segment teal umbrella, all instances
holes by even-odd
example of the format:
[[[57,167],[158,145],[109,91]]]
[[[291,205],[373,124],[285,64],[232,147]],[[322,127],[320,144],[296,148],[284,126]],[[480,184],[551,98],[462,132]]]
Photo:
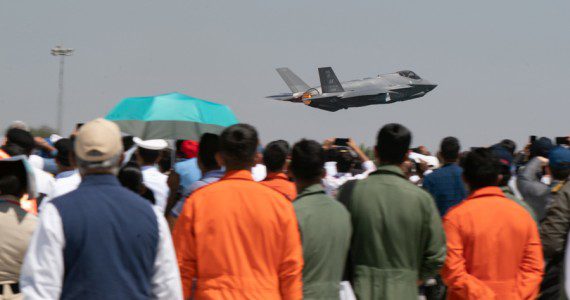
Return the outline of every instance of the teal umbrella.
[[[162,95],[146,97],[136,97],[124,99],[111,110],[106,119],[113,121],[120,127],[121,131],[144,139],[185,139],[198,140],[203,133],[214,133],[218,134],[226,127],[237,123],[238,121],[229,107],[219,104],[177,93],[171,93]]]

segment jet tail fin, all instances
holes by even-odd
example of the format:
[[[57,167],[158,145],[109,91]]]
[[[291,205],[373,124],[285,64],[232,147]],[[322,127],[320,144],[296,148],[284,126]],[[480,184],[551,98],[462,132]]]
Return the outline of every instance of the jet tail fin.
[[[301,79],[288,68],[277,68],[276,70],[281,77],[285,82],[294,94],[295,93],[300,92],[304,92],[310,89],[310,87]]]
[[[325,67],[321,68],[318,68],[322,91],[324,93],[329,93],[344,92],[343,88],[331,67]]]

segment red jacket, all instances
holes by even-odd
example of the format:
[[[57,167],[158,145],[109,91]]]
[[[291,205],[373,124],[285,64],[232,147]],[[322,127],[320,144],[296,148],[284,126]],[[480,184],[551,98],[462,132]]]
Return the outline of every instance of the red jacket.
[[[538,293],[543,274],[544,265],[541,242],[536,224],[528,212],[521,206],[515,202],[506,198],[498,187],[486,187],[475,191],[465,200],[453,208],[444,216],[443,223],[447,241],[447,256],[441,276],[448,287],[448,299],[534,299]]]

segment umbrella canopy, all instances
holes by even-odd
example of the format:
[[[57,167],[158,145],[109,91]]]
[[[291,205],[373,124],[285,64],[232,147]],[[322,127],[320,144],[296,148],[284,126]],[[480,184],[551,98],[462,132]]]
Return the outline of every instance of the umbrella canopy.
[[[116,123],[123,132],[145,139],[183,139],[198,140],[203,133],[213,133],[218,134],[226,127],[237,123],[238,121],[229,107],[219,104],[177,93],[171,93],[162,95],[146,97],[136,97],[124,99],[112,109],[106,118]]]

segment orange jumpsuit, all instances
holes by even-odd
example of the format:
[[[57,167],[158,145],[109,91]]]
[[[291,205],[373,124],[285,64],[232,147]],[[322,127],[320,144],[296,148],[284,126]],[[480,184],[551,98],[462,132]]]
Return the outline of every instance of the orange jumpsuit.
[[[173,238],[179,264],[185,299],[192,295],[192,281],[196,279],[195,299],[302,299],[302,277],[303,259],[301,241],[293,205],[277,192],[253,181],[249,170],[227,172],[221,180],[195,191],[186,202],[174,229]]]
[[[515,202],[506,198],[498,187],[486,187],[475,191],[465,200],[453,208],[444,216],[443,224],[447,240],[447,257],[442,272],[442,277],[448,288],[447,299],[535,299],[538,293],[543,274],[544,264],[541,243],[537,227],[530,214],[521,206]]]
[[[294,183],[290,181],[285,173],[269,173],[264,180],[260,182],[260,183],[273,189],[282,194],[290,201],[296,200],[297,194],[296,187]]]

